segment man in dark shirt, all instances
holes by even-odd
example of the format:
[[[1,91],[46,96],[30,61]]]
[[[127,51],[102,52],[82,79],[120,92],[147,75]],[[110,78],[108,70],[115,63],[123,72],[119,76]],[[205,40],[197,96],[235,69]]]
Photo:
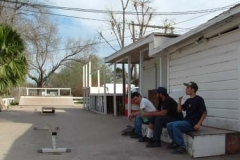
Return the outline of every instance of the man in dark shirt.
[[[183,118],[183,114],[178,112],[177,111],[177,102],[168,95],[167,90],[166,88],[162,87],[158,87],[155,91],[159,100],[159,103],[156,112],[149,112],[144,114],[143,116],[151,117],[150,122],[148,129],[147,137],[150,138],[151,138],[153,132],[153,134],[152,141],[149,141],[146,146],[148,148],[161,147],[161,144],[160,137],[162,133],[162,129],[164,126],[165,128],[167,123],[172,122],[178,120],[182,120]]]
[[[171,153],[177,154],[186,152],[186,147],[184,143],[184,140],[182,136],[182,132],[196,131],[200,129],[201,126],[204,119],[206,118],[207,114],[205,103],[202,97],[196,95],[198,88],[197,84],[194,82],[190,82],[188,83],[183,83],[186,87],[186,95],[190,96],[191,97],[187,99],[183,105],[181,105],[182,99],[182,97],[179,98],[178,107],[178,112],[182,112],[182,110],[186,111],[186,115],[183,121],[179,121],[168,123],[167,126],[168,133],[172,140],[172,142],[169,147],[170,148],[175,148],[175,150]]]

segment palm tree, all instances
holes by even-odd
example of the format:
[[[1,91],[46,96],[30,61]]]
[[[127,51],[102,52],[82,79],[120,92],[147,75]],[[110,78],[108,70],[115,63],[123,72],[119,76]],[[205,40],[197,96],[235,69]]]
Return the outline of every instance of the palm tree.
[[[5,94],[9,92],[12,88],[17,86],[24,82],[26,74],[27,74],[28,70],[28,63],[26,58],[23,53],[24,49],[24,43],[19,34],[15,31],[9,26],[2,24],[0,24],[0,94]]]

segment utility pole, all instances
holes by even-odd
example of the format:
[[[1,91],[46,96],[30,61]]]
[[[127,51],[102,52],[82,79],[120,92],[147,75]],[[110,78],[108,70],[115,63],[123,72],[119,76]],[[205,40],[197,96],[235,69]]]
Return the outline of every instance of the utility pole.
[[[132,24],[132,38],[134,44],[135,41],[135,25],[133,21],[132,20],[131,26]]]
[[[132,64],[131,67],[131,73],[134,73],[133,77],[131,74],[130,76],[133,78],[130,79],[134,80],[134,84],[137,85],[136,82],[137,77],[137,73],[136,64]],[[133,21],[131,22],[132,28],[132,36],[133,44],[136,40],[135,33],[135,25]]]
[[[129,25],[135,26],[139,26],[153,28],[164,29],[164,33],[167,33],[167,30],[170,29],[171,30],[171,34],[173,34],[174,27],[164,26],[158,26],[152,25],[138,24],[134,24],[133,22]]]

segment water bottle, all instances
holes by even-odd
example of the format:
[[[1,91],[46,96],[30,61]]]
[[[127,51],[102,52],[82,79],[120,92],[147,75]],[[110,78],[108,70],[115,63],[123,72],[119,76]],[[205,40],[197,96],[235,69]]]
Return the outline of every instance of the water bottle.
[[[173,89],[171,93],[171,96],[174,98],[179,98],[184,96],[185,94],[185,90],[181,88],[177,88],[179,89]]]
[[[144,123],[148,122],[148,118],[144,117],[142,117]],[[145,114],[144,113],[143,109],[142,111],[141,109],[141,115]]]

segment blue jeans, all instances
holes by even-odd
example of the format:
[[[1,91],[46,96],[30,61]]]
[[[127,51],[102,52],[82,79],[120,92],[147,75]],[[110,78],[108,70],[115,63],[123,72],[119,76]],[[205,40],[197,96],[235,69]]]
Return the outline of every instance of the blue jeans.
[[[188,121],[184,120],[182,121],[176,121],[168,123],[167,122],[167,127],[168,133],[174,143],[175,143],[179,146],[184,146],[185,148],[184,140],[182,136],[182,132],[187,132],[192,131],[194,130],[190,123]]]
[[[142,124],[147,124],[150,122],[144,123],[142,118],[141,115],[137,115],[135,118],[135,122],[134,125],[135,129],[135,133],[140,136],[142,136]]]
[[[155,117],[154,129],[153,136],[153,142],[161,143],[160,138],[162,134],[162,128],[167,126],[165,125],[168,124],[170,122],[172,122],[178,120],[170,116],[165,115],[167,116],[163,116]]]

